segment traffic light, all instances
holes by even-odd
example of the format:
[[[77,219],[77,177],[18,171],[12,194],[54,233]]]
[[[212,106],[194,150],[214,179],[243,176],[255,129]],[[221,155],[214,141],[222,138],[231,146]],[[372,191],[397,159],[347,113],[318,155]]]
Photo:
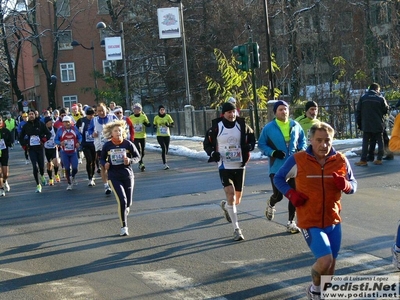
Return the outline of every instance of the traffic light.
[[[244,71],[249,71],[250,67],[249,58],[248,44],[244,44],[244,45],[235,46],[232,51],[234,51],[232,52],[239,55],[240,56],[236,59],[239,61],[237,68]]]
[[[260,59],[259,47],[258,43],[254,42],[256,43],[252,43],[253,57],[252,67],[255,69],[256,68],[260,68],[261,64]]]

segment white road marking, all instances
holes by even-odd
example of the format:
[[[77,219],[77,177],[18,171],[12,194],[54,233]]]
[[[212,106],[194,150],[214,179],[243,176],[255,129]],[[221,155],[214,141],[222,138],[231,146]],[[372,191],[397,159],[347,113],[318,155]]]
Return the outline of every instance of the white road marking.
[[[166,269],[162,270],[142,272],[135,272],[140,275],[145,279],[161,287],[166,290],[170,290],[171,291],[168,295],[174,299],[197,300],[205,299],[226,300],[226,298],[217,296],[207,291],[201,290],[201,284],[194,284],[192,278],[185,277],[177,273],[175,269]]]

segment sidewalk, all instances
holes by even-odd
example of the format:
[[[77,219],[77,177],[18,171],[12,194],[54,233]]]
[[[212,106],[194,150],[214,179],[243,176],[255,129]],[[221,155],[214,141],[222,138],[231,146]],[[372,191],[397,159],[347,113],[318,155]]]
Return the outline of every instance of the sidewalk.
[[[175,136],[171,136],[170,151],[171,154],[196,158],[205,159],[209,159],[203,149],[203,137],[195,137]],[[361,152],[361,147],[362,139],[351,139],[349,140],[334,140],[333,147],[338,151],[344,153],[347,157],[351,157],[360,156]],[[148,135],[146,141],[146,149],[151,150],[159,151],[160,147],[157,141],[156,136]],[[252,159],[257,159],[266,158],[262,156],[260,151],[256,145],[254,150],[251,155]]]

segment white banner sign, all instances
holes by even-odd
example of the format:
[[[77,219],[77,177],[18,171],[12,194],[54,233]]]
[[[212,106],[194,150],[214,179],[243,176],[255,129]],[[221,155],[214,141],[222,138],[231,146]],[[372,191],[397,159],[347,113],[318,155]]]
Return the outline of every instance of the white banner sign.
[[[121,60],[123,59],[122,52],[122,48],[121,37],[106,37],[105,40],[106,60]]]
[[[157,10],[159,30],[159,35],[160,39],[177,38],[181,38],[181,30],[179,14],[179,8],[175,7],[173,8],[160,8]]]

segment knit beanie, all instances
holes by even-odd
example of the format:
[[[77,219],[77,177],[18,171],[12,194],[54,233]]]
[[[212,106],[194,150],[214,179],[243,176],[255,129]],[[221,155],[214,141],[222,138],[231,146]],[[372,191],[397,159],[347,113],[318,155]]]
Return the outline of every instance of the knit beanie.
[[[227,102],[223,104],[222,109],[222,114],[223,114],[228,111],[235,110],[236,110],[236,106],[232,103],[231,102]]]
[[[275,102],[273,109],[274,114],[276,114],[276,112],[278,108],[281,105],[285,105],[283,106],[289,107],[288,103],[282,100],[277,100],[279,101]]]
[[[308,101],[305,106],[305,111],[307,112],[309,108],[314,107],[318,107],[318,104],[314,101]]]

